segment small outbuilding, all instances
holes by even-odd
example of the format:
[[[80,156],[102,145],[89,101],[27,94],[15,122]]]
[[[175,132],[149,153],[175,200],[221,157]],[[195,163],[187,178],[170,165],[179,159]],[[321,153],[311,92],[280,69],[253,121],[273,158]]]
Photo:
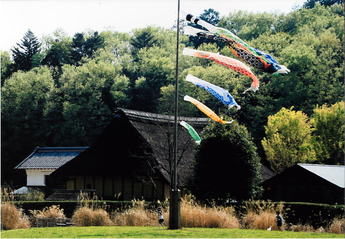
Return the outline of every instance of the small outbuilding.
[[[15,169],[21,169],[25,170],[27,177],[26,181],[26,186],[33,187],[38,187],[47,186],[48,180],[48,176],[53,172],[71,160],[89,147],[36,147],[31,154],[15,167]]]
[[[263,182],[265,199],[269,199],[273,201],[300,202],[327,203],[325,204],[344,204],[345,198],[344,190],[345,182],[345,165],[332,165],[310,164],[304,164],[300,163],[282,172]]]

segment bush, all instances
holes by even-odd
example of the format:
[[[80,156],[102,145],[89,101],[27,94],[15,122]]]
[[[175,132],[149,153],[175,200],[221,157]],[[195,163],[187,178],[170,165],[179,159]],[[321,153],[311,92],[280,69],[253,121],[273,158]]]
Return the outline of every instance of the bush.
[[[293,225],[288,229],[295,232],[313,232],[315,231],[313,227],[310,225],[296,224],[298,225]]]
[[[40,201],[44,200],[45,196],[45,193],[41,191],[37,190],[33,190],[28,193],[24,194],[18,194],[14,195],[15,200],[18,201]]]
[[[94,226],[106,226],[113,225],[113,223],[110,219],[108,213],[103,209],[97,209],[93,211],[93,213],[92,222]]]
[[[29,210],[33,217],[38,218],[65,218],[64,211],[65,210],[61,209],[59,205],[52,205],[52,206],[44,208],[43,210]]]
[[[124,226],[124,225],[129,226],[157,226],[158,224],[157,214],[153,211],[149,210],[145,210],[144,205],[144,201],[135,201],[134,199],[133,203],[133,207],[123,212],[118,212],[114,213],[113,220],[115,225]]]
[[[270,211],[261,211],[260,213],[256,213],[252,211],[249,211],[245,217],[242,220],[244,228],[255,229],[261,229],[265,230],[269,228],[273,230],[277,230],[278,229],[276,223],[276,215],[274,212]]]
[[[224,125],[213,123],[206,127],[203,132],[204,138],[197,150],[195,157],[195,176],[192,185],[192,191],[198,200],[202,200],[206,201],[212,199],[222,202],[230,201],[229,199],[240,201],[252,198],[257,198],[261,195],[262,189],[260,185],[261,179],[261,168],[259,155],[257,153],[257,149],[253,141],[251,136],[246,127],[234,122],[230,125]],[[220,182],[227,182],[225,184]]]
[[[49,207],[53,205],[59,205],[60,208],[64,210],[64,213],[66,217],[72,217],[75,210],[79,207],[80,203],[79,201],[16,201],[14,202],[13,202],[16,206],[22,208],[26,213],[30,213],[30,210],[42,210],[47,207]],[[95,208],[103,208],[105,203],[106,204],[108,212],[118,210],[123,210],[131,206],[132,203],[129,201],[98,201],[96,202],[92,202],[92,207]]]
[[[8,203],[4,203],[2,204],[1,205],[1,220],[2,228],[5,230],[17,229],[24,228],[28,228],[30,227],[30,223],[27,217],[20,209],[16,208],[13,204]]]
[[[196,203],[193,198],[183,197],[181,204],[181,225],[184,227],[197,227],[220,228],[239,228],[240,224],[238,220],[234,215],[234,211],[232,208],[218,207],[212,206],[214,207],[208,207],[202,206]]]
[[[344,235],[345,231],[345,218],[337,218],[336,220],[335,218],[329,227],[328,230],[330,233],[336,233],[340,234],[343,233]]]
[[[112,225],[112,223],[107,212],[106,211],[102,209],[98,209],[94,210],[87,207],[81,207],[75,211],[72,217],[72,223],[76,225],[77,226],[105,226]]]
[[[285,214],[285,218],[287,223],[295,224],[296,225],[300,224],[305,225],[311,225],[315,228],[319,228],[321,227],[325,228],[329,227],[332,221],[336,218],[342,218],[345,212],[345,205],[338,205],[318,204],[314,203],[294,202],[284,202]]]

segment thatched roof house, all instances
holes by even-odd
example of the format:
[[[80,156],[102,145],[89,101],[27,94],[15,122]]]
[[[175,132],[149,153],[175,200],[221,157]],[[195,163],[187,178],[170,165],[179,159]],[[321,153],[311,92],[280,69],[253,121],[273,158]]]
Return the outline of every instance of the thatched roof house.
[[[169,175],[170,168],[169,163],[172,156],[173,144],[173,129],[174,117],[165,115],[142,112],[124,109],[119,109],[115,114],[110,124],[108,125],[94,145],[87,149],[55,171],[51,176],[58,177],[63,177],[66,181],[66,187],[71,190],[88,189],[96,189],[97,194],[104,198],[113,198],[115,194],[121,199],[143,198],[147,200],[159,199],[163,199],[167,197],[169,193],[170,176]],[[195,144],[184,128],[180,128],[178,132],[178,181],[179,187],[184,187],[193,174],[193,163]],[[193,126],[199,133],[208,122],[208,118],[179,117],[179,120],[184,120]]]

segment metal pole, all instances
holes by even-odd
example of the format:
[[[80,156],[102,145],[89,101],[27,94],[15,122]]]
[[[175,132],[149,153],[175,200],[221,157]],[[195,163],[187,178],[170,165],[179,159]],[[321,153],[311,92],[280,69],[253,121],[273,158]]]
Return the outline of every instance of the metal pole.
[[[177,137],[178,133],[178,125],[177,121],[178,117],[178,78],[179,70],[178,72],[179,64],[179,43],[180,43],[179,39],[179,35],[180,11],[180,0],[178,0],[177,17],[177,28],[176,49],[176,53],[175,86],[175,98],[174,103],[175,107],[174,126],[174,141],[173,160],[171,169],[171,187],[170,202],[169,225],[169,229],[181,229],[180,210],[180,192],[177,187],[177,150],[178,146],[177,141],[178,141]]]

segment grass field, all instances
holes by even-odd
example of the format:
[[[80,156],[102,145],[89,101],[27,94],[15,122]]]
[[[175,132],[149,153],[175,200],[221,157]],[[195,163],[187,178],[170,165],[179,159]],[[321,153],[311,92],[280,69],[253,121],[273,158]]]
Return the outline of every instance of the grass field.
[[[168,230],[165,228],[160,227],[112,226],[107,226],[105,227],[100,226],[96,227],[59,227],[39,228],[23,229],[3,231],[1,233],[1,238],[329,238],[333,237],[344,238],[344,235],[340,234],[321,233],[311,232],[272,231],[260,230],[232,229],[206,228],[184,228],[181,230]]]

